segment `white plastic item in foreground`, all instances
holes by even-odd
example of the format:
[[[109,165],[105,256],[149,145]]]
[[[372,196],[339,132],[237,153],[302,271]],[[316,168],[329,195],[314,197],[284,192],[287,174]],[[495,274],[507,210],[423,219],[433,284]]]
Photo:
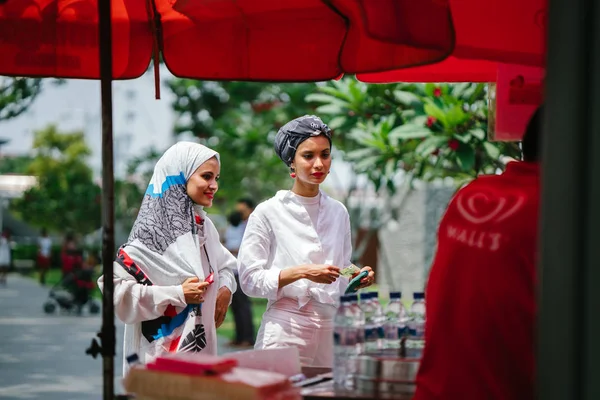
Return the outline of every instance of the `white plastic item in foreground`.
[[[301,373],[301,366],[299,356],[299,350],[295,347],[282,347],[279,348],[241,351],[227,354],[227,358],[233,358],[238,360],[238,367],[255,369],[279,373],[291,377]]]

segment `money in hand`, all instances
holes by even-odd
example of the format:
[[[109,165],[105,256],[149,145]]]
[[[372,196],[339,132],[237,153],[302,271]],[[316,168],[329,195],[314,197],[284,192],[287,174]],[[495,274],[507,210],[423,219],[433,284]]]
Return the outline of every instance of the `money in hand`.
[[[355,274],[359,272],[361,270],[356,265],[352,264],[349,266],[344,268],[340,271],[340,275],[347,277],[350,277]]]

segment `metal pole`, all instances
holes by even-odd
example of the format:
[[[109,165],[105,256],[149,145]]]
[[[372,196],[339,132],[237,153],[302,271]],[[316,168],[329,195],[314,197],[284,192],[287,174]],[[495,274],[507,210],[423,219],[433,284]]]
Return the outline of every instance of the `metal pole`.
[[[102,140],[102,209],[103,233],[102,256],[104,281],[101,338],[103,365],[103,400],[110,400],[114,399],[114,380],[115,332],[113,294],[114,290],[113,277],[114,239],[114,183],[112,91],[112,42],[111,19],[111,0],[98,0],[99,24],[99,46],[101,90]]]
[[[537,372],[539,400],[596,400],[600,398],[600,320],[597,313],[600,308],[600,273],[598,251],[600,240],[600,157],[600,94],[600,2],[593,0],[549,0],[549,25],[546,97],[547,111],[543,141],[541,258],[541,295],[539,305]]]

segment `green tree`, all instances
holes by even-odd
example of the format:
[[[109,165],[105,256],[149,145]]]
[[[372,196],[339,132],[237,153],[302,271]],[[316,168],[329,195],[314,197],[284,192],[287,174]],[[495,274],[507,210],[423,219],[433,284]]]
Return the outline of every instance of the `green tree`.
[[[222,162],[220,193],[216,200],[216,206],[222,208],[229,206],[241,196],[250,196],[257,200],[272,196],[279,189],[292,186],[285,167],[275,154],[272,145],[276,130],[286,122],[296,117],[314,111],[305,101],[305,97],[316,90],[315,84],[269,84],[249,82],[206,82],[182,79],[175,79],[168,84],[176,97],[173,108],[178,118],[174,133],[193,135],[221,154]]]
[[[337,143],[356,172],[366,174],[374,184],[376,189],[385,186],[393,193],[396,188],[395,181],[399,170],[403,170],[416,179],[430,181],[440,178],[451,177],[459,183],[469,180],[482,173],[490,173],[504,166],[501,160],[503,156],[518,157],[519,149],[515,143],[491,142],[487,140],[487,85],[475,83],[445,84],[414,84],[400,83],[381,85],[366,85],[351,77],[338,81],[333,81],[319,88],[319,92],[306,97],[308,101],[318,104],[317,113],[330,115],[332,128],[346,132]]]
[[[21,155],[23,156],[7,157],[5,156],[0,158],[0,174],[26,174],[30,165],[33,160],[33,158],[29,156],[25,156]]]
[[[38,177],[38,185],[25,192],[23,197],[12,202],[11,209],[23,220],[35,226],[46,227],[51,230],[60,231],[70,230],[79,234],[87,234],[99,228],[101,224],[101,189],[93,180],[92,171],[85,161],[92,152],[86,144],[83,132],[73,132],[67,133],[59,132],[55,126],[50,126],[44,129],[34,132],[34,139],[33,148],[35,155],[26,173]]]

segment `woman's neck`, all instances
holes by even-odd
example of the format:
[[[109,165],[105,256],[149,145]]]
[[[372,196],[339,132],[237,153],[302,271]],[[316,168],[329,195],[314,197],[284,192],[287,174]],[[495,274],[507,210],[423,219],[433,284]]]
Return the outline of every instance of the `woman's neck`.
[[[303,183],[299,180],[295,180],[294,184],[291,190],[294,193],[300,196],[307,197],[316,197],[319,193],[319,185],[309,184]]]

